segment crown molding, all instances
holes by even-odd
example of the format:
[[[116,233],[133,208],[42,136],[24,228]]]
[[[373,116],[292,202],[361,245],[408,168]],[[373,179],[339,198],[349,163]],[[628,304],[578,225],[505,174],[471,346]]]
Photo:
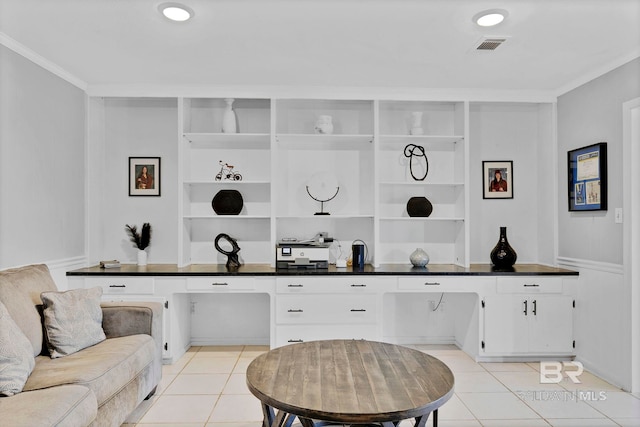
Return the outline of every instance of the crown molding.
[[[2,32],[0,32],[0,44],[20,55],[46,70],[84,91],[87,91],[88,84],[76,76],[70,73],[61,67],[45,58]]]
[[[602,65],[588,72],[568,83],[560,87],[556,91],[556,96],[559,97],[612,71],[640,57],[640,48],[630,53],[622,56],[613,61]]]
[[[555,91],[537,90],[514,90],[492,89],[392,87],[353,87],[331,86],[292,86],[270,85],[178,85],[115,84],[111,85],[89,85],[86,91],[89,96],[104,97],[212,97],[296,99],[314,98],[333,99],[358,99],[369,100],[373,99],[396,100],[429,100],[447,102],[469,101],[474,102],[515,102],[552,103],[557,101]]]

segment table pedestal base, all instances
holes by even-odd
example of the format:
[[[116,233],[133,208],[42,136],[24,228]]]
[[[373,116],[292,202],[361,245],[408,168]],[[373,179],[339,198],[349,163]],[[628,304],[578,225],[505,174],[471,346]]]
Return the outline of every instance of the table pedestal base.
[[[346,425],[339,422],[329,422],[317,420],[313,420],[306,418],[290,414],[280,410],[276,413],[272,407],[263,403],[262,406],[264,418],[263,421],[263,427],[291,427],[297,417],[303,427],[321,427],[335,425]],[[364,426],[397,427],[402,420],[381,422],[359,424],[352,424],[350,425]],[[425,427],[430,414],[425,414],[414,418],[415,423],[413,427]],[[432,412],[433,416],[433,427],[437,427],[438,423],[438,411],[437,409]]]

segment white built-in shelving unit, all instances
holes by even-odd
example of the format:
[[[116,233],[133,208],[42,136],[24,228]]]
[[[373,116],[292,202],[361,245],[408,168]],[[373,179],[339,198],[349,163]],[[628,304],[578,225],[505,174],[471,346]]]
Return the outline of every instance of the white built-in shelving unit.
[[[367,243],[371,264],[406,263],[409,255],[417,247],[425,247],[433,262],[469,265],[468,196],[468,102],[302,99],[235,99],[233,105],[238,125],[237,133],[221,133],[225,105],[224,98],[180,98],[179,103],[180,121],[179,222],[179,265],[224,262],[210,244],[217,234],[224,232],[237,239],[241,247],[244,262],[274,264],[276,242],[288,237],[306,239],[323,230],[337,239],[331,256],[348,256],[352,240],[361,239]],[[340,187],[337,196],[323,207],[330,215],[316,216],[321,206],[306,193],[306,183],[313,174],[327,172],[336,177]],[[212,197],[221,189],[236,189],[243,195],[244,207],[238,216],[215,215],[211,206]],[[422,181],[413,180],[409,172],[409,159],[403,155],[406,144],[424,146],[429,162],[428,176]],[[406,202],[413,196],[426,196],[433,205],[433,213],[427,218],[408,217]],[[230,163],[244,178],[239,181],[215,181],[220,161]],[[314,128],[319,115],[331,115],[334,129],[332,134],[316,134]],[[410,135],[411,114],[416,111],[422,112],[424,135]]]

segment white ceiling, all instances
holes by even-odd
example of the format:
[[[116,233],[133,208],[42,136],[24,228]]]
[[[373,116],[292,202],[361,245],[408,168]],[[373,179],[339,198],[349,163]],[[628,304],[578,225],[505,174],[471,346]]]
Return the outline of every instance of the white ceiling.
[[[165,0],[0,0],[0,35],[56,65],[89,86],[120,85],[217,86],[316,86],[507,90],[556,91],[619,65],[640,55],[640,0],[178,0],[195,10],[195,18],[186,23],[169,22],[158,13],[157,6]],[[478,27],[471,18],[481,10],[505,8],[510,14],[503,23],[490,29]],[[507,42],[493,52],[476,52],[474,46],[484,36],[507,36]]]

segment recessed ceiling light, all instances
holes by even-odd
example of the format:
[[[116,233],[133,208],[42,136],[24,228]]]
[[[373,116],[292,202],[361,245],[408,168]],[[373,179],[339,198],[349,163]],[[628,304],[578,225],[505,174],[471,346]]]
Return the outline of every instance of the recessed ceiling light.
[[[158,8],[159,10],[167,19],[178,22],[183,22],[188,20],[193,17],[194,13],[192,9],[184,5],[177,3],[162,3]]]
[[[477,14],[473,17],[473,21],[478,25],[484,27],[488,27],[497,25],[501,23],[508,16],[508,12],[506,10],[498,9],[493,9],[481,12]]]

